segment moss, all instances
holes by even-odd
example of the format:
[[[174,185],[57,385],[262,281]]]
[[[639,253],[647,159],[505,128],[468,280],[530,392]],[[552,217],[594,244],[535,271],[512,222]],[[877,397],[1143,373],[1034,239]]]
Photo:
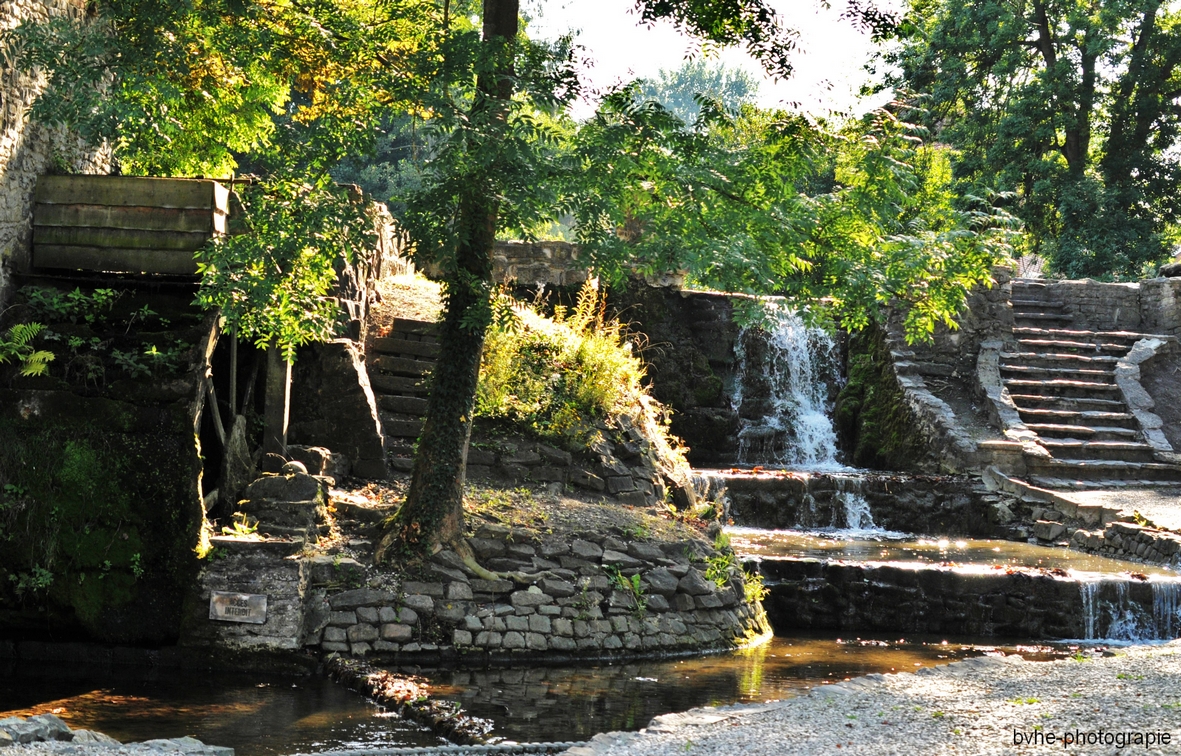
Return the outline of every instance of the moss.
[[[197,458],[192,438],[176,415],[184,409],[143,408],[100,399],[81,400],[75,396],[53,392],[2,392],[16,407],[37,400],[38,412],[23,415],[19,409],[0,418],[0,606],[6,609],[35,608],[57,615],[71,614],[93,638],[125,642],[148,638],[165,639],[175,632],[164,609],[148,611],[140,608],[176,606],[193,569],[200,510],[196,489]],[[148,583],[176,598],[146,595]]]
[[[902,391],[893,372],[888,351],[881,330],[873,326],[852,335],[849,341],[848,380],[837,398],[834,420],[842,447],[849,451],[852,464],[859,467],[909,471],[922,470],[929,454],[916,427]]]

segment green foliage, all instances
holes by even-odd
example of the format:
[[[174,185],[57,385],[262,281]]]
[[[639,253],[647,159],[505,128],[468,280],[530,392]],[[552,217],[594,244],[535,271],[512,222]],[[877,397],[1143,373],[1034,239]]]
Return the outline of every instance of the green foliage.
[[[646,612],[648,601],[641,583],[641,576],[637,573],[630,576],[623,575],[618,566],[607,564],[602,567],[616,589],[631,597],[633,604],[633,611],[638,618],[642,618]]]
[[[115,305],[125,292],[103,288],[97,288],[89,292],[83,292],[79,287],[70,292],[48,287],[27,286],[22,288],[20,292],[33,317],[53,324],[57,323],[86,324],[92,326],[107,322]]]
[[[290,361],[299,345],[333,338],[341,309],[330,294],[336,284],[338,260],[349,261],[377,242],[373,221],[365,215],[363,204],[326,180],[311,184],[277,178],[244,190],[242,198],[250,228],[246,233],[214,238],[197,255],[198,270],[202,277],[196,303],[207,309],[219,309],[230,327],[236,328],[241,337],[252,338],[259,348],[278,347]]]
[[[907,338],[927,338],[939,321],[950,324],[973,286],[990,283],[992,266],[1008,257],[1017,239],[1015,218],[986,201],[955,202],[946,153],[920,142],[920,129],[897,115],[908,110],[901,103],[838,131],[785,113],[745,107],[735,116],[707,107],[701,124],[692,130],[658,104],[641,99],[633,85],[606,98],[595,118],[579,129],[571,151],[568,192],[580,242],[607,277],[618,281],[631,268],[647,274],[684,270],[697,284],[722,290],[787,296],[803,314],[816,314],[819,301],[848,328],[857,329],[880,317],[884,304],[895,299],[908,304]]]
[[[0,38],[24,70],[38,69],[49,81],[33,108],[32,117],[43,123],[68,125],[93,145],[108,141],[124,174],[227,176],[245,155],[254,165],[323,170],[343,157],[372,147],[372,127],[385,109],[407,107],[438,61],[431,45],[443,11],[427,0],[313,0],[296,4],[262,0],[112,0],[100,4],[98,21],[60,17],[41,23],[26,22]]]
[[[570,312],[558,307],[552,320],[525,306],[516,305],[520,327],[513,323],[496,325],[487,333],[476,400],[476,416],[508,421],[543,438],[569,443],[584,442],[595,433],[594,422],[641,411],[643,364],[631,349],[619,323],[604,318],[604,300],[589,282],[580,292],[575,306]]]
[[[4,336],[0,336],[0,365],[15,359],[21,364],[20,374],[24,376],[33,376],[42,375],[48,372],[48,363],[54,360],[55,356],[52,352],[35,349],[32,344],[33,339],[45,329],[41,323],[25,323],[12,325]]]
[[[1055,271],[1070,276],[1133,278],[1167,254],[1165,241],[1181,210],[1175,187],[1181,173],[1176,148],[1181,131],[1181,116],[1173,102],[1181,71],[1181,8],[1151,0],[1096,4],[1074,0],[1026,4],[969,0],[921,0],[913,3],[899,34],[901,43],[888,58],[902,72],[888,84],[922,95],[929,112],[924,121],[937,130],[937,139],[954,147],[959,194],[978,194],[987,189],[1017,192],[1011,207],[1025,221],[1032,250],[1048,257]]]

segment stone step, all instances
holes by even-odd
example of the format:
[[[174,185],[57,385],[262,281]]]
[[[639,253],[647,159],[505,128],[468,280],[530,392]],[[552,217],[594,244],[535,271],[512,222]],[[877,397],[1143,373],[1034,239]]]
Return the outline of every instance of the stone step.
[[[439,346],[435,341],[414,340],[397,336],[375,338],[372,342],[372,350],[380,354],[398,356],[438,358]]]
[[[1065,306],[1063,302],[1058,300],[1031,298],[1024,298],[1020,299],[1014,298],[1010,300],[1013,309],[1024,308],[1032,309],[1036,308],[1059,309]]]
[[[1015,321],[1047,322],[1063,323],[1073,321],[1073,316],[1065,313],[1039,312],[1014,311],[1013,315]]]
[[[1092,397],[1074,397],[1034,394],[1026,394],[1010,392],[1010,396],[1020,411],[1041,409],[1063,411],[1096,411],[1121,413],[1127,409],[1122,399],[1104,399]]]
[[[1026,422],[1026,427],[1044,438],[1052,438],[1064,440],[1108,441],[1137,440],[1140,436],[1140,431],[1135,428],[1075,424]]]
[[[999,369],[1003,372],[1018,377],[1046,376],[1050,378],[1067,378],[1073,376],[1083,380],[1098,382],[1114,382],[1114,365],[1106,369],[1063,367],[1050,367],[1002,362]]]
[[[1152,334],[1128,331],[1102,331],[1024,327],[1016,327],[1012,330],[1015,336],[1042,339],[1056,339],[1088,341],[1093,343],[1097,340],[1107,342],[1126,342],[1130,345],[1141,339],[1150,337]]]
[[[425,378],[390,375],[371,370],[369,377],[371,386],[375,393],[380,394],[405,395],[419,395],[426,396],[429,392],[429,383]]]
[[[434,361],[423,360],[385,355],[370,356],[368,364],[370,371],[377,371],[397,376],[419,378],[429,374],[435,365]]]
[[[1047,459],[1026,455],[1025,461],[1031,475],[1044,479],[1054,478],[1069,481],[1181,481],[1181,467],[1157,462],[1141,462],[1117,460],[1077,459]]]
[[[382,395],[378,397],[378,404],[382,409],[392,413],[421,417],[425,415],[428,401],[425,397]]]
[[[1011,394],[1072,397],[1073,398],[1095,398],[1116,399],[1123,398],[1119,387],[1112,383],[1103,383],[1062,379],[1042,380],[1007,379],[1003,382]]]
[[[391,328],[391,332],[405,334],[417,334],[424,337],[433,338],[437,335],[438,327],[438,323],[432,322],[395,318]]]
[[[1055,351],[1066,351],[1072,353],[1092,354],[1099,355],[1105,352],[1116,356],[1122,356],[1130,350],[1130,346],[1122,343],[1106,342],[1094,342],[1079,340],[1049,339],[1019,338],[1018,343],[1023,350],[1048,352]]]
[[[1033,365],[1058,366],[1067,366],[1076,365],[1082,368],[1097,366],[1114,366],[1118,361],[1119,357],[1108,355],[1084,355],[1067,353],[1022,351],[1024,352],[1002,352],[1000,356],[1003,362],[1011,364],[1017,363]]]
[[[1097,479],[1092,480],[1084,479],[1072,479],[1056,477],[1031,476],[1028,481],[1037,487],[1052,489],[1094,489],[1098,490],[1113,489],[1170,488],[1177,487],[1177,480],[1157,479],[1148,480],[1140,479],[1119,480]]]
[[[379,412],[384,432],[388,436],[398,438],[417,438],[421,431],[423,422],[422,418],[406,415],[384,412]]]
[[[1031,427],[1036,423],[1049,424],[1056,424],[1070,427],[1083,426],[1126,429],[1138,431],[1138,425],[1133,415],[1125,412],[1119,412],[1088,410],[1069,410],[1038,408],[1019,408],[1021,419]]]
[[[1062,439],[1042,438],[1042,444],[1056,459],[1077,460],[1107,460],[1148,463],[1155,459],[1153,447],[1141,442],[1121,441],[1094,441],[1075,439]]]

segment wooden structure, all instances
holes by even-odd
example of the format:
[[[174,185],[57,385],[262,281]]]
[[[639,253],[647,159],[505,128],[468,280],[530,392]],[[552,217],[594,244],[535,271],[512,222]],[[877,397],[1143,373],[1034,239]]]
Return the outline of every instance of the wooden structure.
[[[32,260],[33,268],[182,275],[196,275],[195,253],[214,235],[226,233],[230,191],[226,186],[211,180],[84,175],[39,177],[34,196]]]

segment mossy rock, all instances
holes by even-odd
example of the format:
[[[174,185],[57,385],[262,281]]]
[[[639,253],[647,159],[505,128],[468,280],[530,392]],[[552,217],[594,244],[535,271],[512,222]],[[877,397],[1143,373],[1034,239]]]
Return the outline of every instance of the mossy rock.
[[[841,447],[847,451],[854,466],[866,468],[921,472],[933,469],[930,451],[923,442],[924,436],[919,430],[892,369],[891,358],[880,328],[872,325],[863,331],[850,335],[848,358],[848,380],[837,397],[834,420]]]
[[[202,515],[197,486],[200,464],[185,403],[145,407],[108,399],[80,397],[69,392],[0,390],[0,547],[0,606],[17,614],[32,607],[51,616],[71,616],[92,639],[125,643],[163,643],[176,637],[184,588],[196,569],[195,552]]]

